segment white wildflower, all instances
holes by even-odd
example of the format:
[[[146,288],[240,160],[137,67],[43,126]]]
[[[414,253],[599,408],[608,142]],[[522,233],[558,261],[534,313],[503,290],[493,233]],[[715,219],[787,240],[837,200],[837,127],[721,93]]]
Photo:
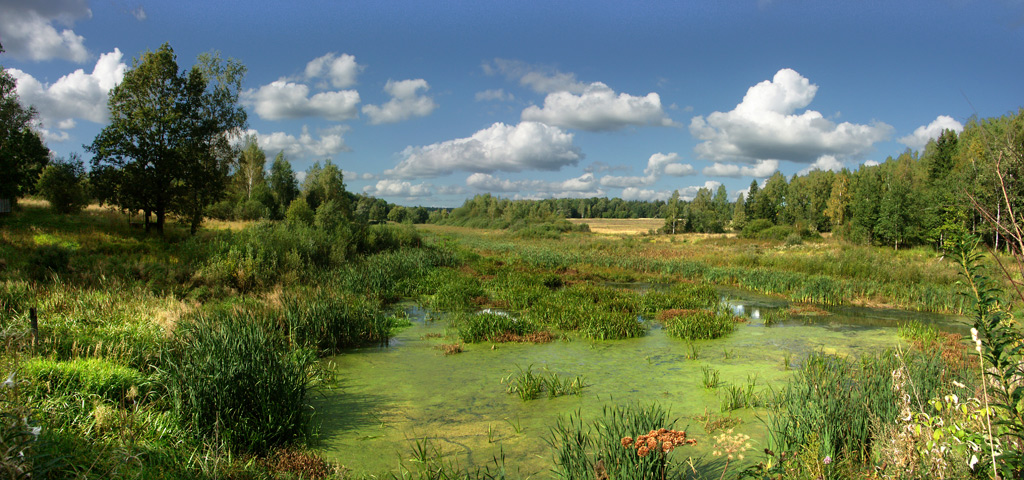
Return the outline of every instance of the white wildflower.
[[[14,375],[16,375],[12,372],[2,384],[3,389],[4,388],[13,388],[14,386]]]

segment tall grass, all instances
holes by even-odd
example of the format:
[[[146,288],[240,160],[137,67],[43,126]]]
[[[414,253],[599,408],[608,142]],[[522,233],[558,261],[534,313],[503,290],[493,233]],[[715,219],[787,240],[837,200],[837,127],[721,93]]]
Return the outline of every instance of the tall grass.
[[[318,364],[315,353],[306,349],[291,350],[265,311],[253,308],[232,308],[224,307],[197,314],[179,324],[174,340],[162,353],[162,380],[168,399],[184,428],[202,440],[225,445],[236,451],[262,453],[307,434],[312,411],[306,399],[315,380]]]
[[[449,327],[455,329],[462,340],[469,343],[473,343],[492,340],[504,335],[525,336],[538,330],[531,320],[515,317],[504,313],[482,312],[480,313],[457,313],[449,316]]]
[[[659,317],[669,335],[678,338],[687,340],[717,339],[730,333],[735,329],[735,325],[739,319],[726,310],[713,310],[702,309],[698,310],[668,310],[661,313]]]
[[[528,318],[539,324],[551,326],[566,331],[575,331],[587,338],[598,340],[618,339],[639,337],[646,334],[647,326],[639,320],[643,307],[638,293],[587,284],[575,284],[557,291],[537,301],[526,313]]]
[[[950,371],[935,352],[903,352],[890,350],[874,355],[866,355],[857,360],[819,353],[809,354],[802,369],[779,394],[778,402],[769,402],[768,424],[770,449],[776,452],[796,452],[813,441],[819,445],[818,458],[830,457],[835,460],[846,458],[863,461],[871,458],[873,444],[880,439],[873,437],[875,425],[895,422],[906,400],[917,411],[922,411],[928,400],[938,397],[950,389],[953,380],[973,385],[965,371]]]
[[[394,323],[392,318],[383,311],[380,305],[362,296],[341,293],[333,289],[319,287],[306,290],[298,290],[285,295],[283,302],[283,316],[289,337],[296,346],[314,349],[322,355],[335,353],[344,348],[365,345],[386,345],[390,339]]]
[[[661,406],[655,403],[648,405],[633,404],[604,407],[600,418],[586,422],[579,411],[564,417],[559,417],[546,439],[554,451],[554,474],[560,479],[581,479],[594,478],[658,480],[665,478],[675,478],[671,473],[679,466],[665,461],[665,457],[655,453],[640,457],[636,450],[624,447],[624,439],[628,437],[632,439],[663,428],[672,429],[675,423]]]

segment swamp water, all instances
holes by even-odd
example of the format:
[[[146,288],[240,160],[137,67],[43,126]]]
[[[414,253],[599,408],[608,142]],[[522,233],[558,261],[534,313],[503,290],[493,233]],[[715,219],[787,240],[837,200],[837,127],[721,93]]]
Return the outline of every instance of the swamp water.
[[[321,449],[326,458],[339,462],[357,475],[373,475],[397,470],[401,463],[412,469],[413,444],[426,438],[447,461],[455,461],[462,466],[486,466],[504,452],[506,469],[513,477],[548,476],[553,464],[553,449],[545,441],[557,418],[580,410],[586,423],[599,418],[604,406],[657,402],[670,411],[678,429],[685,429],[699,444],[672,453],[672,459],[703,458],[697,466],[713,464],[714,437],[696,417],[708,412],[741,420],[735,431],[750,435],[752,447],[746,461],[729,468],[734,472],[754,462],[767,445],[765,425],[756,416],[763,408],[720,412],[728,385],[745,388],[754,381],[756,391],[782,387],[808,353],[816,350],[857,356],[898,345],[897,325],[914,319],[943,329],[960,333],[968,328],[961,318],[902,311],[851,307],[833,308],[826,315],[799,316],[767,328],[759,318],[789,305],[786,301],[730,289],[721,291],[728,306],[749,320],[723,339],[693,342],[698,350],[697,359],[690,359],[691,350],[687,342],[670,337],[655,323],[644,338],[597,342],[584,339],[556,340],[547,344],[463,344],[463,353],[445,356],[438,346],[455,340],[428,336],[445,333],[445,321],[429,321],[425,312],[410,305],[407,309],[413,325],[400,331],[388,347],[355,349],[332,358],[339,386],[314,401],[320,423]],[[532,366],[534,373],[552,372],[564,377],[584,376],[586,386],[582,394],[525,401],[507,391],[502,378]],[[702,366],[719,370],[721,386],[714,390],[702,387]]]

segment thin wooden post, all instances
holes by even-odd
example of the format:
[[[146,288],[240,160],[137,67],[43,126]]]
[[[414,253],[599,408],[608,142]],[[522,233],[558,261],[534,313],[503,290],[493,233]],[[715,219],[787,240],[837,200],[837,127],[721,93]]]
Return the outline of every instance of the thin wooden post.
[[[36,345],[38,341],[38,328],[37,309],[34,307],[30,307],[30,326],[32,333],[32,341],[33,345]]]

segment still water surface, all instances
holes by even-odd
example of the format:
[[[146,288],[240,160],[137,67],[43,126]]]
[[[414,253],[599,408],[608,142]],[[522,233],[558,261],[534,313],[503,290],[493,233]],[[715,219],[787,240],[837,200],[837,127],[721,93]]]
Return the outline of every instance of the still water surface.
[[[720,370],[722,383],[745,387],[754,381],[759,389],[783,386],[806,354],[815,350],[852,355],[869,353],[898,344],[897,325],[914,319],[960,333],[968,329],[962,318],[914,312],[853,307],[830,308],[827,315],[801,317],[767,328],[760,320],[766,313],[789,306],[787,301],[731,289],[722,289],[723,300],[738,314],[750,319],[725,338],[694,343],[700,352],[696,360],[687,358],[688,343],[669,337],[654,323],[647,336],[636,339],[595,342],[583,339],[557,340],[548,344],[467,344],[462,354],[443,356],[438,346],[455,340],[427,336],[446,333],[444,320],[432,321],[426,312],[412,305],[405,307],[414,325],[399,332],[388,347],[355,349],[329,359],[339,379],[338,387],[316,400],[324,456],[348,467],[354,474],[378,474],[396,470],[402,461],[409,465],[413,442],[427,438],[445,457],[465,465],[485,465],[504,451],[506,468],[516,476],[547,476],[553,464],[551,448],[544,441],[557,417],[579,410],[587,420],[599,417],[603,406],[633,402],[660,402],[699,445],[672,453],[676,456],[709,457],[713,441],[694,417],[707,411],[719,414],[724,388],[709,390],[702,387],[702,365]],[[501,378],[530,366],[566,376],[584,376],[587,386],[582,395],[524,401],[506,392]],[[752,436],[753,449],[746,462],[754,461],[765,445],[765,429],[755,410],[743,409],[730,413],[743,421],[737,429]],[[792,359],[789,368],[783,363],[787,356]]]

